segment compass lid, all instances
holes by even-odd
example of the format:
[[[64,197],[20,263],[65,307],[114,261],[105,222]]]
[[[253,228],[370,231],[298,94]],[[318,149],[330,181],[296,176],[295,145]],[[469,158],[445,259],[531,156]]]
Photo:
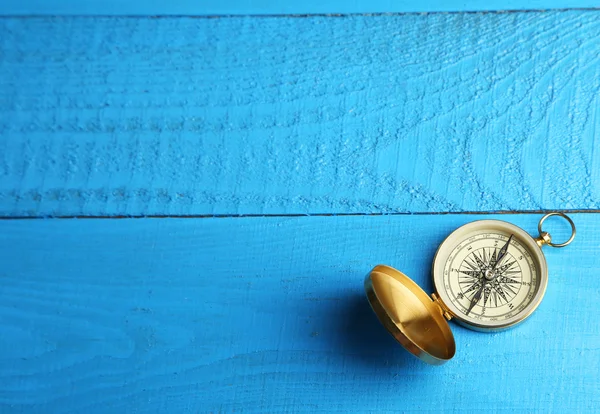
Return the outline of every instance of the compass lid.
[[[425,362],[434,365],[440,365],[451,359],[455,353],[455,341],[449,325],[443,315],[442,310],[415,282],[399,271],[386,265],[377,265],[367,276],[365,280],[365,290],[371,306],[379,319],[385,327],[400,344],[409,352]]]

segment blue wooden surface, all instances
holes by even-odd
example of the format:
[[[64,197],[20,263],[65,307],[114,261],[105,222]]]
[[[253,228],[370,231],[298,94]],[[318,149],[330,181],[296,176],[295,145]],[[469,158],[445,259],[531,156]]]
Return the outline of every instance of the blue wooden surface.
[[[458,348],[455,358],[442,367],[427,366],[405,352],[387,333],[371,312],[363,293],[363,277],[374,264],[382,262],[399,267],[430,292],[429,269],[436,247],[454,227],[485,216],[457,215],[420,216],[170,219],[2,220],[0,224],[0,413],[210,412],[508,412],[596,412],[600,406],[600,310],[597,305],[600,232],[600,221],[597,214],[574,214],[579,233],[575,242],[566,249],[546,249],[551,277],[545,299],[534,315],[521,326],[495,335],[473,332],[452,324]],[[515,223],[534,233],[539,214],[490,216]],[[565,235],[558,222],[548,224],[557,237]]]
[[[157,0],[4,0],[0,6],[0,15],[157,15],[239,15],[307,14],[324,13],[330,14],[369,13],[459,11],[512,10],[538,10],[574,8],[589,8],[598,7],[598,3],[591,0],[493,0],[486,1],[476,0],[426,0],[417,2],[406,0],[365,0],[344,1],[340,0],[323,2],[315,0],[295,1],[259,0],[230,0],[226,1],[210,0],[172,0],[168,2]]]
[[[600,11],[536,13],[326,17],[304,18],[231,18],[209,19],[61,18],[0,20],[0,113],[0,174],[0,216],[282,214],[479,211],[600,208],[600,158],[594,149],[598,134],[600,83]]]
[[[362,294],[362,277],[376,262],[397,266],[431,292],[428,274],[434,250],[450,230],[479,216],[442,212],[600,208],[600,158],[597,153],[600,85],[600,11],[538,12],[288,18],[0,18],[0,242],[0,413],[209,412],[598,412],[600,405],[600,326],[598,322],[600,218],[597,212],[574,215],[580,234],[567,250],[547,250],[551,282],[544,302],[531,320],[511,331],[488,335],[454,327],[458,350],[455,359],[443,367],[429,367],[414,360],[389,338],[370,311]],[[274,213],[285,217],[115,219],[18,219],[24,216],[201,216]],[[540,214],[499,215],[533,233]],[[105,3],[105,14],[123,12],[142,3]],[[64,13],[70,2],[39,6],[36,13]],[[78,14],[94,13],[98,3],[80,2]],[[426,214],[383,216],[335,216],[398,212]],[[4,2],[1,12],[17,4]]]

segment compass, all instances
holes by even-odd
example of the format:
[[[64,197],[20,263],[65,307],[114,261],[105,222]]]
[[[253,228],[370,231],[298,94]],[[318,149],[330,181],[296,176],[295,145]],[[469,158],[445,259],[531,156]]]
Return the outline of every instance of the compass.
[[[427,363],[438,365],[450,360],[455,355],[455,342],[447,320],[451,319],[472,330],[492,332],[507,329],[527,319],[540,304],[545,292],[548,280],[548,268],[541,246],[564,247],[573,241],[576,231],[573,221],[563,213],[555,212],[544,215],[538,225],[539,237],[534,238],[518,226],[500,220],[480,220],[463,225],[450,234],[439,246],[433,261],[432,273],[435,292],[430,297],[413,281],[400,271],[385,265],[377,265],[365,278],[365,290],[371,306],[384,326],[407,350]],[[550,216],[560,216],[569,222],[572,231],[570,238],[562,243],[553,243],[550,235],[542,229],[543,222]]]

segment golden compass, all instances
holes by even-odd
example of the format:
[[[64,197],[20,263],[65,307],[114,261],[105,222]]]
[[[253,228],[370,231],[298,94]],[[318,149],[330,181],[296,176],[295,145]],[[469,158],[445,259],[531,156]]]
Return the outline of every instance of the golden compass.
[[[577,233],[573,221],[563,213],[554,212],[544,215],[538,225],[539,237],[534,238],[522,229],[510,223],[496,220],[483,220],[471,222],[457,229],[446,238],[438,248],[433,262],[432,271],[435,293],[430,297],[413,281],[401,272],[389,266],[377,265],[365,279],[365,288],[370,304],[380,320],[387,329],[407,350],[427,363],[438,365],[450,360],[455,355],[455,342],[447,320],[453,319],[465,327],[480,331],[498,331],[514,326],[529,317],[538,306],[543,298],[548,280],[547,264],[541,246],[563,247],[571,243]],[[550,235],[542,230],[543,223],[549,216],[559,216],[567,220],[572,230],[570,238],[562,243],[553,243]]]

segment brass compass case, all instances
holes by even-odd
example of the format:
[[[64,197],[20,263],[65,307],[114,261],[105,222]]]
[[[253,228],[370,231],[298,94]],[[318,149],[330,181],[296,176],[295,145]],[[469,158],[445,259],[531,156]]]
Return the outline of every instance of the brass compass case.
[[[534,238],[522,229],[510,223],[497,220],[480,220],[463,225],[450,234],[439,246],[432,264],[432,274],[435,292],[430,296],[408,277],[398,270],[386,265],[377,265],[367,276],[364,284],[369,303],[384,326],[405,349],[425,362],[436,365],[443,364],[455,355],[455,342],[447,320],[454,319],[463,326],[478,331],[499,331],[513,326],[527,319],[539,305],[544,295],[548,281],[548,268],[541,246],[563,247],[571,243],[577,231],[571,219],[562,213],[545,214],[538,224],[539,238]],[[549,216],[559,216],[568,221],[572,230],[571,236],[565,243],[553,243],[550,235],[542,230],[542,225]]]
[[[453,357],[455,353],[455,343],[453,335],[440,307],[413,281],[401,272],[391,267],[384,265],[377,265],[365,279],[365,288],[368,300],[380,321],[392,336],[409,352],[425,362],[434,365],[441,365]]]
[[[435,290],[441,304],[457,322],[468,328],[480,331],[499,331],[513,326],[523,321],[532,314],[541,302],[545,293],[548,281],[548,271],[545,256],[536,241],[526,232],[520,228],[510,223],[497,220],[480,220],[463,225],[448,236],[439,247],[434,258],[432,269],[432,273]],[[451,272],[446,264],[451,260],[453,249],[460,248],[462,244],[468,245],[470,241],[475,241],[479,238],[487,238],[484,240],[497,240],[500,244],[508,239],[513,234],[512,246],[519,245],[522,253],[522,262],[529,258],[532,265],[531,272],[537,275],[532,291],[528,296],[526,306],[515,307],[513,311],[508,312],[508,317],[489,319],[485,321],[465,314],[466,309],[460,306],[456,299],[450,297],[450,287],[447,282],[447,277]]]

